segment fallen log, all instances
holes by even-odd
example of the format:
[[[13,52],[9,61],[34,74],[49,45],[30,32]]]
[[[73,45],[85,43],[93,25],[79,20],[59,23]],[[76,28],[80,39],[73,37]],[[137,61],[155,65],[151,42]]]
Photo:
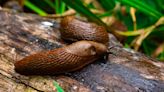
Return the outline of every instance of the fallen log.
[[[60,35],[59,24],[60,20],[49,19],[43,18],[33,14],[19,13],[8,11],[1,9],[0,12],[0,91],[5,92],[12,92],[10,91],[19,92],[26,92],[24,91],[38,92],[42,91],[51,92],[57,91],[55,86],[53,84],[55,80],[66,92],[164,92],[164,63],[158,61],[138,52],[136,52],[130,49],[125,49],[115,38],[112,34],[109,34],[110,40],[110,52],[107,56],[106,55],[107,59],[102,58],[82,69],[78,71],[61,75],[51,76],[27,76],[21,75],[15,72],[13,63],[27,56],[35,53],[40,51],[53,49],[61,47],[67,44],[61,39]]]

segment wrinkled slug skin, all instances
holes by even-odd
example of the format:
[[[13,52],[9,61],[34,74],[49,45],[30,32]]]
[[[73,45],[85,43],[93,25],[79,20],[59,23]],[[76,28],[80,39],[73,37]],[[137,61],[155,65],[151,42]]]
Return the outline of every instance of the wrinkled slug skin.
[[[95,24],[91,23],[89,23],[75,19],[74,17],[66,17],[63,19],[62,20],[60,24],[61,28],[60,26],[61,37],[66,40],[76,41],[83,40],[87,40],[94,41],[105,44],[106,45],[108,45],[109,39],[108,34],[103,26],[99,26]]]
[[[67,46],[53,50],[42,52],[28,56],[19,61],[18,60],[15,64],[15,71],[21,74],[28,75],[38,75],[36,74],[43,75],[48,74],[52,75],[57,74],[74,71],[80,69],[88,64],[92,62],[105,53],[106,53],[107,49],[106,46],[100,43],[89,41],[79,41]]]

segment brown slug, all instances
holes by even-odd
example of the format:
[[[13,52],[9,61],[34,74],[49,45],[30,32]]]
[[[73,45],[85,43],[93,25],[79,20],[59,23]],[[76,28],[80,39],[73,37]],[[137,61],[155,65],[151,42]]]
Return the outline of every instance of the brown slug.
[[[73,43],[70,45],[60,48],[48,51],[42,52],[28,56],[19,61],[18,60],[15,64],[15,69],[18,73],[26,75],[37,75],[35,74],[43,75],[47,74],[51,75],[56,74],[60,74],[62,73],[74,71],[80,69],[88,64],[92,62],[107,52],[107,48],[104,44],[91,41],[86,41],[82,40],[84,41],[80,41]]]
[[[96,24],[84,22],[74,18],[75,17],[66,17],[61,21],[60,25],[61,37],[66,40],[74,41],[78,41],[80,42],[76,42],[70,45],[60,48],[48,51],[41,52],[33,55],[28,56],[19,61],[18,60],[15,64],[15,69],[18,73],[26,75],[41,74],[39,75],[45,74],[50,74],[48,75],[57,74],[74,71],[80,69],[90,63],[97,59],[101,56],[107,51],[108,41],[109,41],[108,34],[105,30],[105,28],[101,26],[96,25]],[[88,41],[84,41],[84,40],[90,40]],[[80,41],[78,40],[83,40],[83,41]]]
[[[88,40],[97,42],[102,43],[106,45],[108,45],[109,39],[108,34],[103,26],[100,26],[93,23],[89,23],[82,21],[79,20],[74,18],[75,17],[65,17],[61,22],[60,24],[61,28],[61,37],[66,40],[76,41],[83,40]]]

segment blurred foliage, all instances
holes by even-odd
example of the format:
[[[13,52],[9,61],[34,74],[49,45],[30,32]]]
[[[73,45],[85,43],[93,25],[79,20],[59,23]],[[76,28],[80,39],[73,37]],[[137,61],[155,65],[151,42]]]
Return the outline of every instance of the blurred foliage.
[[[24,9],[29,11],[26,12],[31,12],[28,10],[32,10],[32,11],[37,13],[42,16],[53,17],[62,17],[72,15],[83,17],[84,15],[89,20],[101,25],[104,25],[108,31],[112,33],[121,41],[122,41],[125,47],[132,48],[138,51],[140,51],[150,56],[155,57],[162,61],[164,61],[164,12],[164,0],[41,0],[39,3],[38,0],[18,0],[19,2],[23,2]]]

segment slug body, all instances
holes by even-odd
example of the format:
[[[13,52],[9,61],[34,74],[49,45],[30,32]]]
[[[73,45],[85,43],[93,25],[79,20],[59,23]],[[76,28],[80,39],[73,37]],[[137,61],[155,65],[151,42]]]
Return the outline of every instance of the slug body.
[[[78,41],[70,45],[68,45],[64,47],[48,51],[42,52],[26,57],[21,60],[16,62],[15,65],[15,69],[18,73],[26,75],[33,75],[40,74],[38,75],[46,74],[50,75],[57,74],[74,71],[80,69],[90,63],[94,61],[104,54],[107,50],[108,40],[109,42],[108,34],[105,30],[105,28],[101,26],[95,25],[97,24],[88,23],[78,20],[73,17],[67,17],[62,20],[60,25],[61,33],[61,37],[66,40],[74,41]],[[79,41],[80,40],[84,40],[83,41]],[[90,40],[88,41],[85,40]]]
[[[79,41],[70,45],[60,48],[57,49],[39,53],[28,56],[19,61],[18,60],[15,64],[15,68],[16,72],[21,73],[19,74],[30,75],[37,74],[41,75],[48,74],[50,75],[57,74],[74,71],[80,69],[88,64],[92,62],[98,58],[105,53],[106,53],[107,49],[105,45],[103,44],[91,41]]]
[[[106,45],[108,45],[109,39],[108,34],[103,26],[99,26],[95,24],[91,23],[89,23],[75,19],[74,17],[65,17],[61,22],[60,27],[61,25],[61,37],[66,40],[76,41],[83,40],[88,40],[97,42],[102,43]]]

